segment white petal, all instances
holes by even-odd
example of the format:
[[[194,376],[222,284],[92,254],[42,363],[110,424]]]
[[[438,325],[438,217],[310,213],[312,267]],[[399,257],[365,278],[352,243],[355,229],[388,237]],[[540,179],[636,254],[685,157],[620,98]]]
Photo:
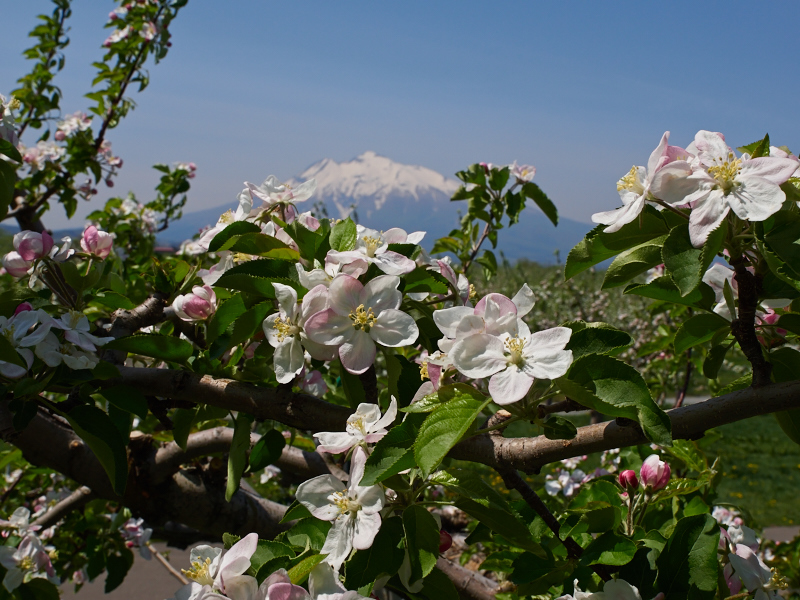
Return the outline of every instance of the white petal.
[[[692,210],[689,223],[690,238],[694,247],[698,248],[702,247],[707,239],[709,234],[717,228],[730,210],[730,206],[725,201],[721,190],[714,190],[703,199],[698,201]]]
[[[393,275],[385,275],[377,277],[369,282],[365,285],[361,294],[359,304],[364,304],[365,308],[372,308],[376,314],[387,309],[398,309],[402,300],[402,293],[397,290],[400,282],[399,278]]]
[[[522,371],[515,365],[511,364],[506,369],[499,372],[491,377],[488,388],[491,396],[494,402],[500,405],[507,405],[522,399],[526,395],[534,381],[533,378]]]
[[[342,274],[336,277],[331,283],[329,290],[330,307],[340,315],[346,316],[356,309],[361,303],[361,293],[365,287],[358,280],[351,276]]]
[[[309,290],[304,297],[302,301],[302,318],[304,322],[314,314],[328,308],[329,304],[329,295],[328,288],[324,285],[320,284]]]
[[[325,561],[333,566],[337,572],[342,564],[348,557],[352,549],[352,541],[354,534],[354,528],[355,524],[353,518],[347,517],[345,518],[336,520],[329,531],[325,542],[321,550],[321,554],[328,554]]]
[[[309,339],[320,344],[335,346],[339,345],[351,339],[355,331],[352,320],[348,317],[337,314],[331,307],[313,315],[305,324],[305,332]]]
[[[461,339],[455,343],[449,354],[454,366],[461,372],[469,377],[478,379],[492,375],[505,368],[507,363],[504,353],[504,344],[499,338],[486,334],[477,334]]]
[[[741,186],[733,189],[727,197],[728,202],[732,210],[743,220],[756,221],[763,221],[779,210],[786,198],[785,194],[779,186],[765,179],[756,177],[741,178]]]
[[[273,282],[273,286],[275,290],[276,298],[282,313],[292,319],[294,317],[297,307],[297,293],[295,289],[289,286],[279,283]]]
[[[332,475],[328,474],[307,480],[299,485],[296,492],[296,497],[297,501],[307,508],[314,516],[323,520],[332,521],[338,513],[338,508],[331,504],[328,498],[331,494],[340,492],[346,488],[344,484]]]
[[[279,383],[290,383],[294,378],[303,368],[305,363],[303,349],[301,343],[294,337],[286,339],[281,343],[277,347],[274,354],[274,369]]]
[[[381,522],[380,514],[376,513],[367,514],[364,510],[360,510],[357,514],[355,522],[355,526],[353,542],[353,547],[358,550],[362,550],[371,547],[375,537],[380,528]]]
[[[389,275],[401,275],[413,271],[416,267],[416,263],[412,260],[400,254],[393,251],[387,251],[377,254],[374,258],[374,262],[380,270]]]
[[[624,225],[633,222],[643,210],[645,203],[643,195],[637,195],[634,201],[615,210],[596,213],[592,215],[592,222],[608,225],[603,231],[607,233],[612,233],[618,231]]]
[[[392,425],[397,415],[397,401],[393,395],[391,398],[390,404],[382,418],[377,421],[371,428],[372,431],[388,427]]]
[[[354,436],[345,432],[322,432],[315,434],[319,444],[317,451],[336,454],[347,451],[360,440]]]
[[[434,311],[433,315],[433,319],[437,326],[446,338],[456,339],[456,329],[461,320],[468,315],[473,315],[474,311],[471,307],[457,306],[456,307],[448,308]]]
[[[406,243],[415,244],[419,244],[425,236],[427,232],[421,231],[416,231],[418,232],[413,232],[407,235]]]
[[[761,157],[742,162],[741,171],[737,179],[742,178],[757,177],[765,179],[774,184],[779,185],[787,181],[793,174],[798,167],[798,162],[788,158],[766,157]]]
[[[535,295],[525,282],[522,287],[512,299],[512,301],[517,308],[517,317],[522,317],[529,313],[535,305],[536,299]]]
[[[370,335],[361,330],[350,329],[353,333],[349,340],[343,343],[339,348],[339,357],[345,369],[351,373],[358,374],[365,372],[374,363],[376,352],[376,347]]]
[[[410,315],[398,310],[389,309],[381,312],[378,316],[374,324],[370,329],[369,335],[377,342],[385,346],[392,347],[398,347],[412,344],[417,338],[419,334],[419,329],[414,320]]]

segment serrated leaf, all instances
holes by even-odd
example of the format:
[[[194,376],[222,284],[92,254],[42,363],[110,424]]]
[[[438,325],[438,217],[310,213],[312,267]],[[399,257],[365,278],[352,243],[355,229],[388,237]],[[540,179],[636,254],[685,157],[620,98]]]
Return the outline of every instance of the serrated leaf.
[[[315,554],[301,560],[301,562],[289,569],[288,574],[292,584],[296,585],[300,585],[304,583],[308,577],[312,569],[324,559],[327,555]]]
[[[116,406],[121,409],[136,415],[141,419],[146,419],[148,412],[147,400],[140,390],[124,385],[116,385],[109,388],[103,389],[97,394],[111,404]]]
[[[235,294],[230,298],[222,302],[207,323],[206,330],[206,340],[211,343],[224,333],[233,322],[247,310],[241,294]]]
[[[426,477],[430,474],[454,445],[461,439],[484,408],[491,402],[490,397],[481,402],[467,395],[460,395],[432,411],[423,423],[414,446],[415,460]]]
[[[410,581],[417,581],[428,575],[434,568],[438,559],[440,539],[439,528],[433,516],[423,507],[419,505],[411,505],[404,510],[402,518],[405,535],[406,547],[408,551],[411,570]]]
[[[682,324],[676,333],[674,342],[675,354],[681,354],[690,348],[711,340],[719,330],[730,329],[730,322],[715,313],[706,313],[692,316]]]
[[[401,424],[392,428],[374,447],[366,463],[363,477],[360,485],[365,486],[373,485],[401,472],[416,466],[414,459],[414,443],[424,416],[416,415],[409,415]]]
[[[250,558],[250,567],[246,573],[251,576],[255,577],[263,565],[276,558],[283,557],[295,558],[295,552],[288,546],[279,542],[259,539],[256,550]]]
[[[588,323],[581,321],[566,322],[564,326],[569,327],[573,332],[565,349],[572,351],[574,360],[588,354],[611,354],[628,347],[633,343],[633,338],[627,333],[602,322]]]
[[[7,156],[13,160],[17,162],[22,162],[22,157],[20,153],[16,147],[10,142],[4,139],[0,139],[0,154]]]
[[[700,283],[699,286],[685,296],[682,296],[680,291],[669,276],[663,276],[645,284],[632,284],[626,287],[623,293],[637,295],[657,300],[709,310],[716,304],[716,298],[712,289],[706,283]]]
[[[635,277],[662,263],[662,247],[668,236],[664,235],[625,251],[619,254],[607,269],[601,288],[608,289],[620,286],[625,284]]]
[[[311,516],[310,511],[296,500],[295,499],[288,508],[279,523],[284,524],[294,520],[306,518]]]
[[[331,249],[342,252],[355,249],[357,238],[357,231],[356,224],[349,218],[336,223],[332,228],[329,239]]]
[[[192,356],[193,348],[191,343],[180,338],[155,334],[138,334],[131,336],[125,337],[114,340],[104,345],[105,349],[124,351],[128,353],[151,357],[166,361],[182,363]]]
[[[633,559],[637,549],[636,544],[628,538],[617,534],[612,531],[608,531],[595,539],[585,548],[580,560],[581,565],[590,565],[599,564],[613,566],[621,566],[627,564]]]
[[[720,533],[719,524],[709,515],[696,515],[680,519],[657,560],[658,572],[656,583],[657,589],[665,593],[666,600],[705,599],[713,599],[717,588],[719,565],[717,557],[717,550]]]
[[[317,552],[321,550],[331,526],[330,522],[320,520],[314,517],[307,517],[299,520],[293,527],[283,534],[284,538],[290,545],[307,550],[309,548]]]
[[[731,344],[722,344],[713,346],[704,360],[702,368],[703,375],[709,379],[716,379],[728,351],[731,347]]]
[[[213,238],[209,244],[209,252],[216,252],[227,249],[226,243],[233,244],[233,240],[238,236],[248,233],[261,233],[260,227],[254,223],[246,221],[235,221],[227,226]]]
[[[345,563],[345,586],[349,589],[357,589],[372,583],[379,577],[383,575],[393,575],[399,570],[404,558],[404,551],[402,541],[404,535],[403,522],[400,517],[392,517],[384,519],[371,547],[367,549],[357,551],[350,560]]]

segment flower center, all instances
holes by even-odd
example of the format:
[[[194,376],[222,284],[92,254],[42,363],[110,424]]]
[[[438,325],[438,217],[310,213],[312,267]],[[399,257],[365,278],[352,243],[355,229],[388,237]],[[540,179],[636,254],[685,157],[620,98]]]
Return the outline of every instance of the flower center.
[[[356,416],[355,414],[348,418],[347,425],[355,429],[365,436],[366,434],[366,427],[363,416]]]
[[[630,190],[637,186],[637,166],[632,166],[629,172],[624,176],[617,182],[617,191]]]
[[[361,505],[352,500],[348,496],[348,490],[346,488],[341,492],[337,492],[329,496],[329,500],[339,509],[339,514],[342,515],[349,513],[354,513],[361,509]]]
[[[764,584],[764,589],[769,590],[781,590],[788,589],[789,585],[787,580],[779,575],[774,566],[771,570],[771,577],[768,583]]]
[[[719,156],[720,164],[715,165],[708,168],[708,172],[713,176],[723,190],[727,193],[735,184],[734,178],[741,172],[741,159],[736,159],[733,152],[729,152],[726,160]]]
[[[191,568],[188,570],[181,569],[182,573],[188,578],[193,580],[202,585],[213,585],[214,580],[210,573],[211,563],[211,558],[206,558],[204,562],[196,561],[191,563]]]
[[[278,316],[274,322],[273,327],[277,332],[276,336],[279,342],[283,342],[287,337],[291,337],[299,333],[299,327],[292,322],[288,317],[284,319]]]
[[[470,300],[474,300],[474,299],[477,295],[477,293],[474,284],[469,284],[468,299]]]
[[[14,334],[15,326],[16,325],[12,324],[6,327],[2,332],[2,335],[10,342],[15,346],[14,339]]]
[[[430,378],[428,368],[428,361],[423,361],[420,366],[420,374],[421,380],[428,379]]]
[[[504,341],[510,355],[508,358],[508,364],[513,364],[520,367],[525,363],[523,356],[524,340],[520,339],[519,337],[515,336]]]
[[[376,317],[372,308],[365,310],[364,304],[360,304],[354,311],[349,314],[349,318],[353,321],[353,327],[357,329],[363,330],[368,333],[370,329],[376,322]]]
[[[229,209],[219,217],[219,222],[225,224],[229,224],[233,222],[234,220],[234,215],[233,211]]]
[[[363,238],[366,249],[367,256],[374,257],[375,251],[382,245],[382,241],[381,237],[375,237],[367,236]]]

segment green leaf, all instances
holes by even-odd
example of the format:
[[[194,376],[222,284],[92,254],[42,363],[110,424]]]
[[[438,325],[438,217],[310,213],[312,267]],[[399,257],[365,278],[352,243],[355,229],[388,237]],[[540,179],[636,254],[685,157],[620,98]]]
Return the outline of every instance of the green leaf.
[[[765,156],[769,156],[770,143],[768,134],[766,134],[764,138],[756,142],[737,148],[742,153],[749,153],[752,159]]]
[[[671,446],[671,423],[667,414],[653,402],[650,392],[642,376],[632,367],[614,358],[603,355],[587,355],[573,362],[567,375],[557,380],[559,388],[570,397],[585,406],[610,416],[630,418],[639,422],[646,437],[652,442],[662,446]]]
[[[788,313],[787,314],[781,315],[778,321],[778,325],[782,328],[796,335],[800,335],[800,314]]]
[[[230,224],[213,238],[209,245],[209,252],[216,252],[227,249],[226,243],[233,244],[238,236],[249,233],[261,233],[260,227],[254,223],[246,221],[236,221]]]
[[[0,159],[0,216],[5,216],[9,206],[12,202],[14,198],[14,193],[16,182],[16,170],[7,162]]]
[[[123,440],[110,417],[97,407],[88,405],[79,405],[70,410],[65,416],[75,432],[85,441],[106,471],[115,493],[122,495],[125,489],[128,475],[128,466],[126,444],[128,440]]]
[[[317,552],[320,551],[325,542],[328,532],[331,527],[331,523],[312,517],[308,517],[299,520],[293,527],[283,534],[285,540],[291,545],[306,550],[311,549]]]
[[[700,284],[705,270],[702,262],[703,248],[696,248],[692,245],[689,235],[689,228],[688,223],[673,228],[665,241],[662,254],[665,267],[683,298],[690,294]]]
[[[191,343],[180,338],[154,334],[138,334],[131,336],[125,337],[114,340],[105,345],[105,349],[124,351],[128,353],[151,357],[170,362],[182,363],[192,356],[193,348]]]
[[[310,511],[296,500],[294,500],[282,518],[279,523],[284,524],[294,520],[306,518],[311,516]]]
[[[20,153],[16,147],[10,142],[4,139],[0,139],[0,154],[7,156],[13,160],[17,162],[22,162],[22,157]]]
[[[577,428],[571,421],[558,415],[550,415],[543,424],[545,437],[552,440],[559,439],[569,440],[577,437]]]
[[[230,338],[227,343],[229,347],[241,344],[263,330],[263,323],[268,314],[274,310],[272,302],[261,302],[246,311],[236,319]]]
[[[623,285],[635,277],[662,263],[662,247],[668,236],[664,235],[644,243],[621,253],[616,257],[607,270],[602,285],[602,289],[608,289]]]
[[[599,225],[587,234],[585,238],[572,249],[568,256],[565,268],[565,279],[569,279],[583,271],[624,251],[669,233],[670,228],[664,216],[650,206],[646,206],[639,219],[624,226],[615,233],[604,233],[605,225]]]
[[[554,569],[554,562],[552,556],[542,557],[526,551],[513,561],[513,571],[510,578],[512,582],[518,585],[530,583],[546,576]]]
[[[491,401],[490,397],[481,402],[466,394],[459,394],[455,398],[433,410],[423,423],[414,446],[415,459],[426,477],[435,469],[450,449],[458,442],[471,426],[475,419]]]
[[[632,284],[626,287],[623,293],[637,295],[652,299],[665,301],[677,304],[690,306],[710,311],[716,303],[716,298],[714,292],[707,284],[703,283],[685,296],[682,296],[680,291],[669,276],[663,276],[647,284]]]
[[[437,568],[434,568],[428,576],[424,579],[421,594],[430,600],[459,600],[459,594],[450,578]]]
[[[637,549],[636,544],[628,538],[617,534],[612,531],[608,531],[594,540],[585,548],[580,561],[582,565],[590,565],[599,564],[613,566],[621,566],[627,564],[633,559]]]
[[[105,582],[104,593],[108,594],[122,584],[129,570],[133,563],[133,556],[130,550],[125,549],[122,554],[111,554],[106,557],[106,564],[107,576]]]
[[[357,589],[373,583],[377,578],[383,575],[394,575],[399,569],[404,559],[403,538],[404,534],[403,521],[400,517],[391,517],[384,520],[370,548],[356,551],[352,558],[345,563],[345,586],[349,589]]]
[[[172,416],[173,428],[173,438],[180,448],[185,449],[191,429],[198,412],[197,408],[188,409],[178,408]]]
[[[349,251],[355,249],[357,238],[357,231],[356,224],[349,218],[338,222],[332,227],[329,240],[331,249],[338,251]]]
[[[14,596],[20,600],[60,600],[59,590],[54,584],[47,580],[42,578],[34,578],[27,582],[20,585],[14,592]]]
[[[731,323],[716,313],[706,313],[692,316],[682,324],[676,333],[674,342],[675,354],[681,354],[690,348],[711,340],[719,332],[723,330],[730,330]]]
[[[528,198],[534,201],[537,205],[544,213],[553,224],[554,226],[558,226],[558,212],[556,206],[540,188],[536,183],[528,182],[522,186],[522,193]]]
[[[92,303],[97,303],[114,310],[120,309],[131,310],[135,308],[135,304],[127,297],[112,291],[105,291],[101,292],[98,292],[92,296]]]
[[[438,392],[434,392],[425,396],[416,402],[404,408],[400,409],[400,411],[408,413],[428,413],[432,411],[437,407],[441,405],[444,400],[440,398]]]
[[[340,370],[340,374],[343,390],[351,408],[355,410],[359,404],[367,402],[364,389],[358,376],[353,374],[352,374],[342,367]]]
[[[285,243],[274,237],[263,234],[259,231],[258,233],[246,233],[230,239],[225,245],[227,250],[234,252],[238,252],[250,255],[270,257],[286,260],[298,260],[300,255],[297,251],[291,248]]]
[[[252,449],[249,459],[249,467],[251,472],[257,472],[274,463],[279,459],[287,442],[281,432],[275,429],[271,429],[265,433]]]
[[[228,503],[239,488],[239,483],[247,462],[247,453],[250,447],[250,428],[253,418],[249,415],[243,413],[239,413],[234,422],[234,432],[229,453],[228,462],[226,491],[225,498]]]
[[[5,336],[0,336],[0,361],[7,362],[21,367],[28,371],[28,366],[22,356],[18,354],[15,348]]]
[[[251,565],[247,572],[247,574],[255,577],[263,565],[276,558],[283,557],[295,558],[295,552],[288,546],[279,542],[259,539],[256,550],[250,559]]]
[[[710,515],[696,515],[680,519],[656,562],[658,569],[655,587],[666,594],[666,600],[705,599],[713,599],[717,588],[719,566],[717,556],[717,549],[720,533],[719,526]]]
[[[408,416],[401,424],[390,429],[388,433],[376,444],[366,462],[364,474],[360,485],[365,486],[373,485],[401,472],[416,466],[414,459],[414,443],[424,416],[414,414]]]
[[[435,519],[424,507],[417,505],[411,505],[404,510],[402,516],[406,542],[406,546],[408,550],[411,569],[410,581],[417,581],[428,575],[434,568],[438,559],[440,538],[439,529]]]
[[[142,419],[146,419],[148,412],[148,405],[145,397],[138,389],[123,385],[117,385],[104,389],[97,394],[111,404],[123,410],[134,414]]]
[[[398,354],[392,354],[386,353],[386,363],[388,374],[388,386],[390,395],[395,397],[400,408],[408,406],[419,388],[420,384],[420,372],[419,365]]]
[[[230,325],[247,310],[245,306],[243,298],[241,294],[235,294],[230,298],[222,302],[218,308],[209,320],[206,329],[206,339],[209,344],[215,340],[221,335],[226,332]]]
[[[449,293],[450,289],[447,280],[441,275],[424,267],[420,267],[402,277],[404,294],[411,293],[426,292],[445,295]]]
[[[721,345],[716,345],[711,348],[703,363],[702,372],[705,377],[709,379],[716,379],[723,363],[726,355],[732,344],[719,344]]]
[[[289,569],[288,574],[292,584],[296,585],[300,585],[304,583],[308,577],[312,569],[324,559],[327,555],[315,554],[303,559],[300,563],[299,563]]]
[[[611,354],[622,350],[633,344],[633,338],[627,333],[602,322],[588,323],[581,321],[574,321],[563,324],[573,330],[573,332],[565,349],[572,351],[574,360],[588,354]]]

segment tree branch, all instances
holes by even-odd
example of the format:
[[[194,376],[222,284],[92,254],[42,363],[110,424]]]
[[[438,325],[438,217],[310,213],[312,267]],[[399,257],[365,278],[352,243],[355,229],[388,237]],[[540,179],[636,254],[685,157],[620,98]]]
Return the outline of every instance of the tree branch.
[[[738,285],[738,313],[731,324],[731,331],[752,367],[753,371],[752,386],[757,387],[768,385],[771,380],[772,365],[766,360],[755,330],[756,313],[761,285],[761,277],[748,272],[743,256],[731,261],[735,274],[735,280]]]
[[[441,556],[437,561],[436,565],[444,574],[448,576],[455,586],[458,591],[461,598],[465,600],[495,600],[495,594],[499,591],[495,582],[483,576],[478,573],[465,568]]]
[[[32,522],[32,526],[39,526],[44,529],[54,525],[72,511],[80,509],[90,501],[97,497],[89,487],[81,486],[66,498],[55,505],[42,515]]]

